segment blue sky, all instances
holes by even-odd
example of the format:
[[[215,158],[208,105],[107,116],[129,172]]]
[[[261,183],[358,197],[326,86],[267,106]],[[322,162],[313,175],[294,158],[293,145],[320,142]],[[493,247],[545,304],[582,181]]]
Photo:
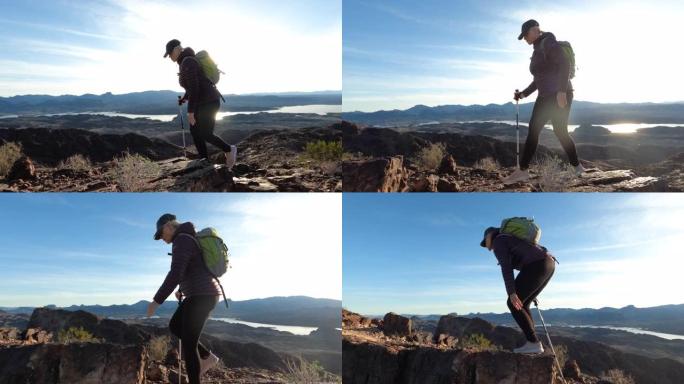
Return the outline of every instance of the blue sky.
[[[529,1],[473,1],[427,0],[419,2],[404,0],[393,1],[345,0],[343,6],[343,55],[344,111],[362,110],[403,109],[419,104],[427,105],[504,103],[510,101],[514,88],[524,89],[532,80],[528,69],[531,47],[517,39],[522,22],[530,18],[536,19],[543,30],[553,32],[559,40],[569,40],[575,49],[578,70],[574,83],[577,99],[598,102],[649,102],[682,101],[681,90],[684,86],[684,77],[679,74],[684,55],[673,43],[674,36],[683,36],[684,30],[680,19],[684,11],[684,2],[671,0],[659,0],[648,2],[624,1],[603,1],[599,2],[562,0],[551,2]]]
[[[196,50],[206,49],[227,75],[220,82],[222,93],[239,93],[333,90],[341,90],[341,37],[342,31],[341,0],[297,0],[285,2],[274,0],[249,1],[245,0],[218,1],[214,0],[154,1],[141,0],[45,1],[18,1],[0,0],[0,49],[3,53],[0,63],[0,97],[22,94],[45,94],[122,93],[136,91],[167,89],[177,90],[177,65],[162,57],[166,42],[174,37]]]
[[[182,221],[193,221],[198,229],[211,226],[219,230],[232,253],[232,268],[221,279],[228,296],[235,300],[280,296],[302,295],[341,299],[341,196],[337,194],[272,194],[268,195],[230,194],[45,194],[7,195],[0,199],[2,251],[0,255],[2,270],[0,281],[0,306],[27,306],[87,304],[123,304],[152,299],[170,267],[170,245],[152,239],[157,218],[165,212],[172,212]]]
[[[640,307],[684,303],[680,281],[684,263],[682,255],[684,196],[677,194],[547,194],[466,193],[460,194],[344,194],[343,199],[343,306],[351,311],[380,316],[389,311],[413,314],[432,314],[488,312],[502,313],[508,311],[505,303],[507,296],[499,267],[493,254],[478,245],[487,226],[498,226],[503,218],[514,216],[532,216],[542,229],[541,241],[560,261],[554,277],[539,299],[548,308],[620,307],[631,304]]]

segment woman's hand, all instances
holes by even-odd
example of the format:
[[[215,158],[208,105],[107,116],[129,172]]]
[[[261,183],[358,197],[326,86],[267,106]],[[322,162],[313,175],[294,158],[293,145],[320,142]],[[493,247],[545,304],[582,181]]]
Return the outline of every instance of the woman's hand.
[[[516,310],[522,310],[523,306],[523,304],[520,300],[516,293],[513,293],[509,295],[509,299],[512,304]]]
[[[567,104],[567,96],[566,92],[558,92],[557,95],[557,100],[558,106],[562,109],[566,108]]]
[[[184,295],[180,292],[182,291],[176,291],[175,294],[175,298],[176,296],[177,300],[181,300],[183,296]]]
[[[150,317],[154,314],[156,310],[159,306],[159,304],[154,301],[153,301],[149,303],[147,310],[147,316]]]
[[[197,123],[196,122],[195,118],[194,113],[188,113],[188,120],[190,125],[193,126]]]

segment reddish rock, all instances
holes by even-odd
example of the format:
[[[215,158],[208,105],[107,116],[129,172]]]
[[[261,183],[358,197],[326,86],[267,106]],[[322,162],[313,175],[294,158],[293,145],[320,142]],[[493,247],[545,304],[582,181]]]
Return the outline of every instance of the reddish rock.
[[[6,179],[9,181],[28,180],[32,180],[36,178],[36,171],[35,166],[30,158],[26,156],[22,156],[22,157],[15,161],[7,175]]]
[[[28,344],[39,344],[48,343],[52,341],[53,337],[52,333],[42,329],[38,328],[28,328],[25,332],[24,340]]]
[[[385,315],[383,319],[383,333],[388,336],[410,336],[412,333],[412,322],[409,318],[390,312]]]
[[[343,190],[349,192],[403,192],[408,191],[408,172],[404,166],[402,156],[393,156],[395,157],[379,158],[371,160],[353,161],[345,161],[343,164]]]
[[[568,360],[565,364],[564,368],[563,369],[563,374],[566,379],[582,380],[581,379],[581,372],[578,364],[576,360],[572,359],[574,360]]]
[[[448,154],[442,158],[442,159],[438,168],[438,173],[441,174],[456,174],[457,172],[457,165],[452,155]]]

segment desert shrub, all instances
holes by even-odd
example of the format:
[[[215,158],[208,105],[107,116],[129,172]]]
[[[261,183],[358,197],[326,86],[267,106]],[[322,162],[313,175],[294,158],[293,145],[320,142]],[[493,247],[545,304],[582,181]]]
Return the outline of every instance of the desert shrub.
[[[0,177],[6,176],[9,172],[12,166],[22,155],[22,146],[19,144],[11,142],[8,142],[0,146]]]
[[[306,143],[305,152],[306,156],[314,160],[323,161],[339,161],[342,159],[343,149],[341,141],[329,141],[320,140],[313,142]]]
[[[609,381],[614,384],[635,384],[635,382],[631,375],[627,375],[622,371],[618,369],[612,369],[605,372],[602,376],[602,378]]]
[[[92,168],[92,164],[88,158],[80,154],[76,154],[71,156],[65,160],[60,161],[57,167],[59,169],[69,169],[77,171],[88,171]]]
[[[60,343],[83,342],[90,342],[99,341],[93,335],[82,327],[72,327],[60,330],[58,334],[58,340]]]
[[[487,157],[481,159],[474,163],[473,168],[486,170],[489,171],[494,171],[500,168],[500,164],[491,157]]]
[[[161,172],[161,168],[158,164],[139,154],[134,154],[126,153],[120,157],[114,159],[112,172],[116,181],[122,190],[126,192],[139,192],[144,190],[149,180],[159,176]]]
[[[464,337],[459,340],[458,345],[461,348],[465,348],[474,349],[479,351],[490,350],[494,350],[499,349],[493,345],[491,341],[481,334],[477,333],[478,334],[470,334]]]
[[[287,368],[287,382],[291,383],[302,384],[333,383],[342,383],[341,378],[328,372],[322,367],[318,361],[309,362],[301,357],[295,359],[291,359],[286,362]]]
[[[168,353],[170,342],[170,336],[156,336],[149,341],[149,356],[154,360],[159,361],[163,361]]]
[[[574,177],[569,165],[564,162],[559,158],[554,156],[545,156],[538,160],[533,166],[533,170],[538,174],[539,178],[538,180],[540,188],[545,192],[561,192],[566,191],[567,187]]]
[[[446,151],[446,145],[442,143],[431,143],[431,144],[421,149],[416,156],[415,161],[416,165],[421,169],[431,171],[429,170],[434,170],[440,165],[441,161],[445,155]]]

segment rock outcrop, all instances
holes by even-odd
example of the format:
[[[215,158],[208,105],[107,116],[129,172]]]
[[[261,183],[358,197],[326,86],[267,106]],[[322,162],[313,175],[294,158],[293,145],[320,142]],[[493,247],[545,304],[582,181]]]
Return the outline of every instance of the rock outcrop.
[[[29,329],[40,329],[56,335],[62,330],[72,328],[82,328],[93,335],[96,338],[108,343],[128,345],[138,345],[150,340],[150,336],[148,334],[128,325],[121,321],[109,319],[104,319],[84,311],[69,311],[58,309],[36,308],[32,314],[27,327]]]
[[[341,136],[340,126],[334,125],[326,128],[310,128],[257,131],[238,144],[238,162],[231,171],[225,165],[225,155],[221,152],[211,155],[211,161],[201,161],[183,156],[182,148],[158,139],[149,138],[131,133],[124,135],[101,135],[88,131],[69,129],[0,129],[0,142],[9,141],[21,143],[25,154],[29,154],[36,162],[31,173],[22,171],[0,183],[0,191],[47,191],[110,192],[114,191],[137,192],[169,191],[186,192],[300,192],[312,191],[329,192],[342,191],[342,171],[341,162],[310,159],[305,153],[306,143],[321,141],[339,141]],[[76,154],[81,155],[91,161],[83,168],[77,169],[54,165]],[[142,156],[152,161],[137,159],[129,163],[119,160],[124,153]],[[190,147],[188,157],[194,151]]]
[[[100,134],[79,129],[61,129],[27,128],[17,129],[12,128],[8,129],[0,129],[0,142],[13,142],[21,144],[23,153],[39,163],[51,166],[56,166],[58,162],[78,153],[94,162],[104,162],[109,161],[125,152],[141,155],[155,161],[183,155],[182,148],[164,141],[132,133],[122,135],[112,134]]]
[[[352,191],[361,192],[404,192],[408,191],[408,173],[403,164],[403,156],[393,156],[395,157],[380,158],[371,160],[351,161],[345,161],[343,164],[343,190],[348,192]]]
[[[168,336],[168,329],[164,328],[129,325],[117,320],[103,319],[84,311],[69,311],[46,308],[34,309],[25,331],[7,328],[0,329],[0,383],[90,384],[101,383],[165,384],[179,380],[177,342],[171,341],[165,347],[168,353],[159,360],[153,358],[150,340],[156,336]],[[277,353],[258,344],[232,342],[205,335],[203,340],[222,361],[221,365],[211,369],[203,378],[204,383],[286,383],[286,360],[293,357]],[[81,328],[93,336],[86,341],[73,341],[62,343],[54,337],[64,329]],[[187,383],[187,378],[181,375],[181,382]]]
[[[126,346],[104,343],[76,343],[72,344],[40,344],[8,347],[0,349],[0,382],[8,384],[42,383],[105,384],[119,384],[123,383],[140,384],[145,384],[144,368],[147,360],[145,349],[141,346]]]
[[[495,137],[481,136],[476,129],[459,133],[414,127],[410,130],[397,131],[389,128],[360,128],[350,123],[345,123],[346,128],[343,133],[345,150],[355,156],[344,162],[344,191],[473,192],[513,191],[518,192],[663,192],[684,190],[683,158],[675,156],[669,160],[647,167],[641,166],[651,160],[660,159],[673,148],[662,147],[634,150],[615,145],[586,145],[578,149],[585,167],[591,171],[578,176],[569,170],[565,155],[561,149],[553,149],[540,145],[530,169],[532,177],[529,181],[506,186],[502,182],[504,177],[512,173],[516,165],[516,142],[502,141]],[[417,165],[422,149],[437,143],[444,149],[444,155],[439,165],[434,169],[421,169]],[[612,137],[597,127],[585,128],[579,133],[592,133],[591,137]],[[597,160],[585,162],[586,158]]]
[[[343,330],[343,381],[364,384],[387,383],[403,383],[486,384],[503,383],[550,384],[558,383],[552,355],[530,356],[501,351],[496,348],[487,350],[470,347],[459,347],[456,342],[456,338],[446,335],[480,331],[489,332],[496,327],[479,319],[471,324],[468,319],[450,317],[440,322],[439,334],[434,343],[430,334],[423,332],[408,332],[410,319],[393,313],[388,313],[383,320],[382,332],[376,327],[361,328],[345,326]],[[346,324],[358,325],[357,314],[347,312],[342,315]],[[387,332],[385,330],[399,328],[398,332]]]
[[[391,312],[385,315],[383,319],[383,324],[382,328],[383,332],[386,336],[410,336],[413,332],[411,319]]]

